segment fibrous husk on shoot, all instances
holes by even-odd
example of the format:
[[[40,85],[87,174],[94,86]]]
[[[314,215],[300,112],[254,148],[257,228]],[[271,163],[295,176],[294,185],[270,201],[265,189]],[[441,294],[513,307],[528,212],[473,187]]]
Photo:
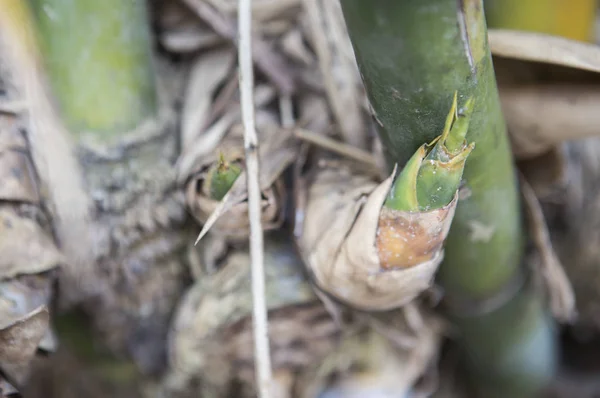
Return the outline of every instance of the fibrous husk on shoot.
[[[20,119],[15,115],[0,112],[0,250],[1,254],[0,259],[0,370],[5,377],[0,377],[0,393],[8,394],[22,388],[26,382],[30,371],[29,366],[38,349],[52,352],[55,348],[56,340],[50,326],[49,307],[53,297],[53,285],[56,280],[56,268],[64,263],[64,258],[55,243],[48,227],[49,222],[42,208],[42,196],[39,189],[34,167],[28,153],[27,142],[21,130],[22,125]]]
[[[434,275],[443,258],[443,243],[448,234],[458,199],[458,192],[465,161],[474,146],[465,142],[472,101],[467,101],[459,116],[455,94],[443,133],[430,144],[420,147],[397,177],[395,172],[380,184],[349,162],[320,158],[316,167],[301,180],[297,201],[297,238],[303,257],[318,287],[339,300],[356,308],[367,310],[388,310],[405,305],[430,286]]]

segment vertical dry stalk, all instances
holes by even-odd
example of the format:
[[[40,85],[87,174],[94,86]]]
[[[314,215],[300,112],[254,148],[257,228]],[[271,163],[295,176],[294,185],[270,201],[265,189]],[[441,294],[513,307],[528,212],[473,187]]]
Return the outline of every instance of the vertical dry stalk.
[[[265,292],[264,261],[264,246],[261,222],[259,171],[258,154],[258,141],[255,129],[253,98],[253,71],[251,41],[251,0],[239,0],[238,7],[239,53],[239,79],[246,159],[246,176],[247,180],[250,229],[250,250],[252,273],[253,323],[257,385],[260,398],[269,398],[272,381],[272,373],[269,349],[268,326]]]

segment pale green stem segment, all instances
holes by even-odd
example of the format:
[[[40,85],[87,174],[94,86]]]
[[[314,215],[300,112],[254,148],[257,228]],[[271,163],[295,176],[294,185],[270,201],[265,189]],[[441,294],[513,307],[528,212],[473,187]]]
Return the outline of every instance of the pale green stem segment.
[[[57,100],[63,119],[73,134],[84,132],[96,133],[97,138],[118,136],[136,127],[156,114],[157,98],[146,0],[29,0],[36,17],[37,27],[46,69],[49,75],[52,90]]]

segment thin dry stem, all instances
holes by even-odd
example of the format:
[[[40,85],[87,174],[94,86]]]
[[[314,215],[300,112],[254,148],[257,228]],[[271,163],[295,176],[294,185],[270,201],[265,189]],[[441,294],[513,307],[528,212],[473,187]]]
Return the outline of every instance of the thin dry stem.
[[[378,170],[379,168],[376,158],[368,152],[348,144],[335,140],[324,135],[300,128],[294,129],[294,134],[298,139],[309,142],[319,147],[323,148],[364,164],[374,170]]]
[[[256,375],[256,382],[260,398],[267,398],[271,397],[272,375],[269,347],[267,310],[266,306],[263,233],[261,222],[261,198],[259,178],[258,141],[255,128],[253,94],[253,70],[251,25],[252,21],[251,10],[251,0],[239,0],[238,6],[239,52],[239,79],[246,160],[246,173],[248,192],[248,210],[250,225],[250,252],[252,272],[253,323]]]

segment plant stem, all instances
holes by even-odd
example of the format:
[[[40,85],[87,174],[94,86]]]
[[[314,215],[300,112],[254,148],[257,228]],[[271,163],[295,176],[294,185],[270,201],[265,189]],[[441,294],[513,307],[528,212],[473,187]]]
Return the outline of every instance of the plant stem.
[[[487,34],[481,0],[380,1],[342,0],[342,7],[356,56],[372,107],[389,166],[405,163],[419,146],[430,141],[442,131],[453,93],[458,90],[460,105],[472,96],[474,106],[466,139],[476,145],[467,161],[463,176],[465,184],[446,246],[446,255],[437,277],[450,303],[469,303],[476,306],[500,295],[510,290],[515,280],[522,280],[523,233],[516,181],[487,41]],[[526,318],[522,307],[506,303],[498,308],[469,317],[456,317],[458,327],[464,330],[462,345],[471,360],[467,369],[476,384],[513,392],[513,396],[528,396],[531,391],[541,386],[551,376],[553,366],[532,363],[522,356],[515,355],[513,343],[500,345],[497,352],[484,349],[498,333],[506,342],[521,342],[526,345],[536,343],[535,334],[550,334],[542,305],[532,306]],[[538,354],[544,357],[554,358],[553,343],[527,347],[542,350]],[[528,373],[515,378],[514,369],[524,365],[537,366]],[[492,330],[486,324],[490,317],[498,320]],[[521,383],[520,378],[526,378],[529,383]],[[475,377],[485,373],[485,378]]]
[[[108,138],[133,129],[143,121],[155,114],[157,101],[146,2],[141,0],[100,0],[29,0],[33,7],[47,72],[64,121],[73,133],[96,132]]]
[[[244,142],[246,166],[246,174],[248,194],[248,214],[250,225],[250,240],[251,278],[253,309],[253,325],[254,359],[256,371],[256,381],[259,398],[272,398],[273,380],[273,375],[269,344],[268,317],[265,287],[264,252],[264,239],[261,218],[261,195],[259,179],[260,167],[258,155],[259,147],[255,124],[255,114],[253,98],[254,84],[254,76],[252,56],[252,5],[251,0],[238,0],[238,33],[240,38],[238,51],[239,67],[239,82],[241,98],[241,106],[244,131]]]
[[[367,6],[356,0],[343,0],[342,5],[357,59],[374,112],[379,124],[379,131],[390,168],[395,162],[402,166],[422,144],[430,142],[443,130],[446,117],[454,92],[458,91],[460,105],[471,95],[475,105],[466,139],[476,145],[466,163],[463,177],[467,185],[465,192],[470,196],[460,201],[447,246],[445,263],[440,272],[440,278],[448,292],[484,297],[500,289],[513,277],[520,262],[523,248],[519,205],[512,160],[500,107],[491,61],[487,48],[483,18],[479,17],[479,28],[484,32],[470,38],[471,51],[466,53],[454,0],[435,0],[428,5],[416,0],[406,0],[390,3],[381,0]],[[489,239],[476,232],[491,230]],[[488,259],[485,267],[480,266],[483,258]],[[469,0],[466,4],[480,4]]]
[[[593,40],[595,17],[597,4],[597,0],[573,0],[569,1],[559,0],[485,0],[485,9],[488,25],[493,28],[521,30],[537,32],[566,37],[575,40],[588,42]]]

